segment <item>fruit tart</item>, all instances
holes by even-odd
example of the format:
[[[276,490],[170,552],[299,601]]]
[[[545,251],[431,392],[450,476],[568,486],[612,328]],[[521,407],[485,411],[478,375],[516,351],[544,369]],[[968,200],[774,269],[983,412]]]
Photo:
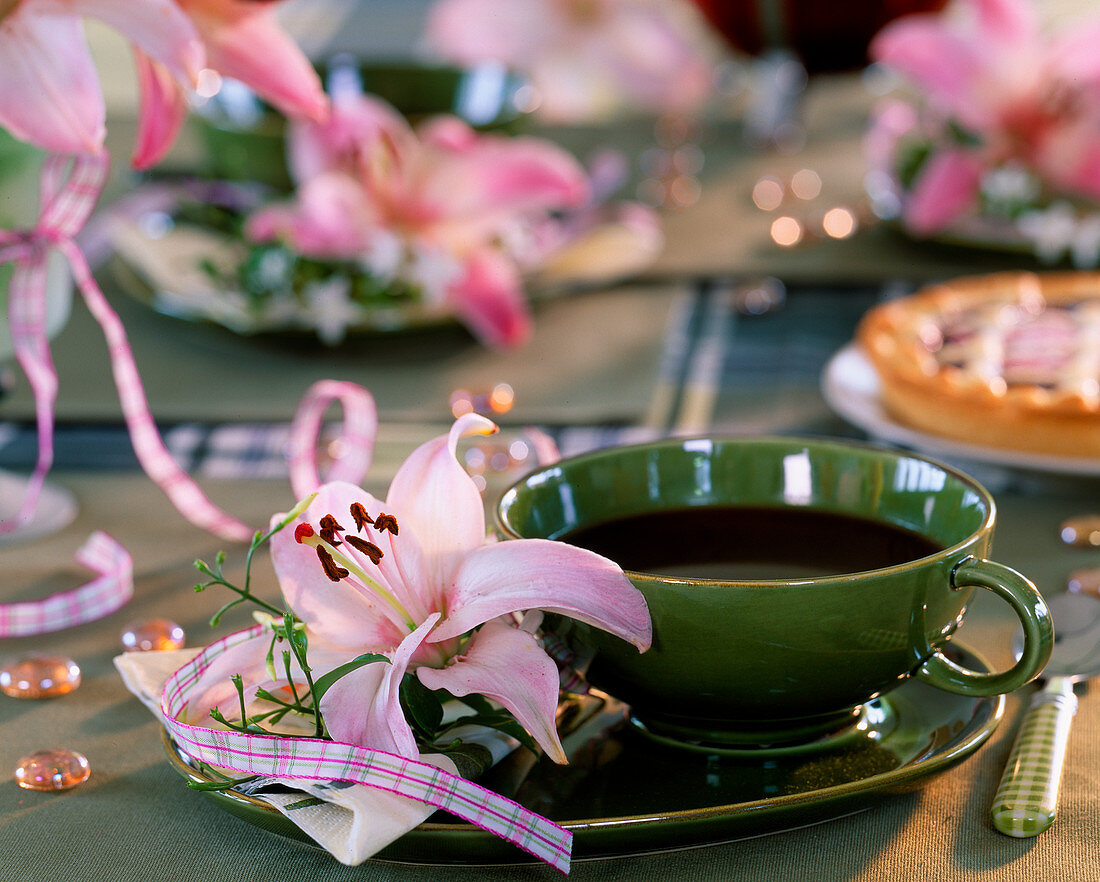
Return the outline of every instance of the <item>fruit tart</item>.
[[[1036,274],[1019,272],[956,279],[877,306],[865,315],[855,337],[879,375],[882,403],[893,418],[918,430],[973,444],[1041,454],[1100,459],[1100,273],[1064,273]]]

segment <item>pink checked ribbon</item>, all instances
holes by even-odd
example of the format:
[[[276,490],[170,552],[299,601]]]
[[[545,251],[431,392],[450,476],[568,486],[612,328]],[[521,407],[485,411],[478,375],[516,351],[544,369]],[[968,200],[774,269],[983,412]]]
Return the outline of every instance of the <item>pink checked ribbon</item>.
[[[344,781],[362,784],[415,799],[445,810],[466,821],[503,838],[564,873],[568,873],[572,843],[572,833],[508,799],[458,776],[428,764],[377,750],[370,750],[349,744],[324,740],[257,735],[192,726],[179,720],[187,707],[189,691],[215,659],[235,646],[262,633],[263,625],[234,633],[209,646],[167,679],[161,699],[161,708],[168,730],[181,750],[195,760],[247,774],[316,781]]]
[[[291,427],[287,450],[290,484],[296,498],[301,499],[313,492],[323,483],[319,472],[316,448],[321,435],[323,418],[328,408],[337,401],[342,406],[344,417],[340,436],[332,442],[335,452],[326,479],[330,481],[341,480],[357,484],[361,482],[371,464],[378,425],[378,413],[374,399],[362,386],[346,381],[322,380],[313,384],[300,401]]]
[[[140,464],[188,521],[226,540],[247,541],[255,531],[214,506],[169,454],[151,417],[140,377],[122,324],[97,285],[75,238],[93,210],[108,176],[109,157],[103,154],[69,157],[52,155],[44,159],[40,176],[40,214],[33,231],[0,231],[0,263],[14,261],[16,265],[9,289],[9,317],[13,346],[34,394],[38,432],[38,456],[21,511],[14,520],[0,524],[0,531],[9,532],[32,516],[53,458],[53,410],[57,392],[57,380],[44,327],[46,259],[51,248],[59,250],[68,260],[77,288],[105,335],[122,411]]]
[[[8,312],[13,348],[34,395],[38,445],[36,463],[18,513],[0,524],[0,533],[9,533],[32,520],[54,456],[54,413],[58,384],[45,327],[47,258],[52,248],[61,252],[68,261],[76,286],[105,336],[122,411],[136,455],[144,470],[188,521],[228,541],[249,541],[255,530],[215,506],[168,452],[152,418],[137,367],[123,325],[93,278],[84,255],[74,240],[93,212],[109,173],[109,157],[105,153],[71,157],[52,155],[43,160],[39,182],[39,218],[33,230],[0,230],[0,263],[16,263],[8,292]],[[333,476],[359,483],[370,462],[378,420],[376,407],[369,393],[354,384],[323,381],[311,388],[302,402],[291,431],[290,474],[295,492],[304,497],[321,483],[315,454],[324,412],[336,400],[342,404],[345,414],[343,435],[333,443],[343,452],[332,467]],[[127,553],[105,534],[96,534],[80,553],[95,561],[102,561],[101,549],[113,542],[113,563],[100,570],[101,577],[78,589],[35,602],[0,605],[0,637],[18,636],[64,629],[113,612],[132,596],[132,570]]]
[[[98,574],[96,578],[74,590],[57,593],[43,600],[6,604],[0,604],[0,638],[31,636],[72,627],[99,619],[115,611],[129,600],[133,591],[132,561],[128,552],[108,534],[97,530],[75,554],[77,562]]]

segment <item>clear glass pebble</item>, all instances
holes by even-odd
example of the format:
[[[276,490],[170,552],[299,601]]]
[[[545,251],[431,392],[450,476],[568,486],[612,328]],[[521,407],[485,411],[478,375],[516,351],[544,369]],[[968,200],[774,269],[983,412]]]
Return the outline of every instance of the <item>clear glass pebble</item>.
[[[81,784],[89,778],[91,771],[87,758],[76,751],[57,748],[37,751],[21,759],[14,772],[15,779],[19,786],[25,789],[44,791],[57,791],[69,789]]]
[[[54,697],[66,694],[76,689],[81,684],[81,672],[77,663],[68,657],[39,654],[30,654],[11,659],[0,666],[0,691],[11,697],[27,699],[37,699]]]
[[[162,617],[129,623],[123,630],[121,637],[122,646],[129,651],[153,651],[172,650],[182,648],[185,642],[185,633],[183,628],[173,621]]]

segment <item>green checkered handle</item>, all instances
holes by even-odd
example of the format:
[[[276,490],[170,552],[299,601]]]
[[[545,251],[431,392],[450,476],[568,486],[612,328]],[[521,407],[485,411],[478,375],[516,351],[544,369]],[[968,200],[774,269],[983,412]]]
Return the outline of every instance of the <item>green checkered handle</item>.
[[[1069,678],[1053,677],[1043,689],[1034,695],[1016,738],[991,810],[993,824],[1001,833],[1020,838],[1034,836],[1046,830],[1054,821],[1062,767],[1072,719],[1078,704]]]

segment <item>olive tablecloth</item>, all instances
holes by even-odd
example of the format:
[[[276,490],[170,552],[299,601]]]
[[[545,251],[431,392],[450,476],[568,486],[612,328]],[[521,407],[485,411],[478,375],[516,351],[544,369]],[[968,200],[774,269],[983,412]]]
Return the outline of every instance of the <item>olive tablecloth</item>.
[[[30,649],[63,652],[80,661],[86,681],[75,693],[38,703],[0,697],[0,767],[10,768],[26,752],[50,745],[82,750],[92,761],[93,778],[69,794],[46,794],[21,791],[10,778],[0,785],[0,840],[6,848],[0,879],[271,879],[364,880],[552,878],[554,872],[540,867],[495,868],[411,867],[373,862],[351,869],[316,851],[248,826],[187,789],[165,762],[155,722],[123,688],[111,664],[122,628],[130,620],[165,615],[183,624],[193,645],[213,636],[205,622],[217,599],[192,593],[194,557],[211,558],[224,544],[183,523],[149,481],[131,469],[58,470],[54,480],[73,489],[82,506],[76,523],[51,539],[4,549],[3,601],[31,599],[73,584],[83,575],[68,561],[89,531],[105,527],[130,549],[135,559],[136,597],[126,608],[103,620],[62,633],[4,643],[5,656]],[[1025,691],[1009,697],[1006,716],[991,740],[966,762],[906,794],[886,796],[861,813],[793,832],[675,853],[576,863],[571,876],[581,880],[814,878],[864,880],[1094,880],[1100,864],[1100,704],[1084,693],[1070,743],[1059,817],[1053,829],[1034,840],[1011,840],[992,830],[987,810],[1010,745]],[[756,414],[751,430],[857,435],[830,413],[815,390],[821,362],[844,339],[871,291],[792,290],[786,309],[771,316],[731,321],[719,366],[713,423],[736,430],[738,413]],[[1032,576],[1043,590],[1060,591],[1071,567],[1100,563],[1096,552],[1065,548],[1056,535],[1061,518],[1096,507],[1098,479],[984,470],[981,475],[994,489],[1001,511],[994,556]],[[255,525],[292,502],[285,480],[224,478],[223,458],[209,451],[192,464],[214,500]],[[980,593],[958,638],[1000,665],[1008,664],[1012,616],[997,599]],[[380,492],[405,452],[436,429],[385,428],[368,486]],[[622,438],[621,430],[549,426],[567,450]],[[256,575],[265,592],[272,592],[269,566],[262,561]],[[247,623],[244,614],[226,620],[225,630]],[[833,322],[820,321],[822,309],[835,315]],[[793,348],[803,353],[797,360],[782,355]]]

